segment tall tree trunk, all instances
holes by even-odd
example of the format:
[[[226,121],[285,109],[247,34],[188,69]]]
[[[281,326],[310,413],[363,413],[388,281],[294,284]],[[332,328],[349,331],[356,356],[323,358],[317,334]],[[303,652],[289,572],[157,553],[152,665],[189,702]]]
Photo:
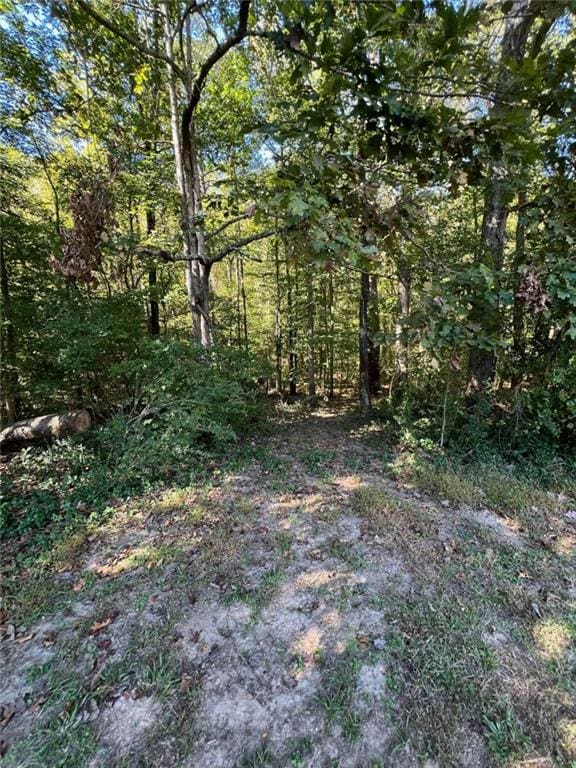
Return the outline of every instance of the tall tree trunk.
[[[179,196],[181,222],[184,256],[187,260],[191,254],[190,239],[192,224],[189,220],[189,212],[187,202],[187,192],[184,168],[178,109],[178,99],[176,79],[172,68],[168,63],[167,68],[167,77],[170,111],[170,121],[175,164],[175,172]],[[173,33],[170,21],[170,3],[166,0],[163,5],[165,49],[166,55],[172,58],[173,54]],[[194,322],[194,315],[192,298],[193,294],[193,281],[194,263],[188,259],[185,263],[185,276],[189,309]],[[194,336],[197,337],[198,330],[194,324]]]
[[[288,331],[289,365],[289,395],[293,397],[297,395],[297,359],[296,344],[297,334],[295,324],[293,301],[292,279],[289,271],[288,261],[286,261],[287,297]]]
[[[378,275],[370,275],[370,295],[368,311],[368,356],[369,384],[371,396],[377,395],[380,390],[380,348],[379,343],[375,340],[375,336],[380,330],[380,322],[378,292]]]
[[[209,284],[210,264],[206,261],[200,171],[196,152],[194,123],[192,117],[185,113],[181,122],[179,118],[177,85],[173,69],[168,63],[167,67],[172,139],[175,158],[176,176],[180,199],[188,302],[191,315],[194,339],[206,347],[211,346],[213,339],[209,303]],[[166,0],[164,4],[165,50],[167,57],[173,58],[173,33],[170,21],[169,4]]]
[[[359,399],[361,414],[368,415],[371,409],[370,375],[369,367],[370,365],[369,354],[369,323],[370,285],[370,276],[367,272],[362,272],[360,282],[359,321]]]
[[[529,34],[544,6],[537,0],[515,0],[509,10],[501,45],[500,71],[498,77],[491,111],[498,114],[499,121],[505,121],[507,114],[512,108],[508,103],[515,83],[509,65],[510,60],[519,66],[525,57]],[[485,193],[481,235],[480,261],[498,273],[503,265],[506,226],[508,210],[505,200],[505,191],[510,182],[510,169],[499,159],[494,159],[488,170],[488,182]],[[474,397],[486,390],[493,380],[496,372],[496,356],[493,351],[477,347],[470,350],[468,394]],[[496,335],[500,327],[500,307],[488,309],[479,305],[472,319],[481,326],[485,335]],[[530,52],[532,59],[537,55],[553,22],[553,18],[544,21],[534,38]]]
[[[282,377],[282,340],[281,317],[281,296],[280,273],[279,246],[280,239],[278,235],[275,237],[274,252],[275,274],[275,356],[276,378],[276,388],[278,392],[282,391],[283,382]]]
[[[240,271],[239,264],[240,260],[240,256],[236,255],[234,259],[235,265],[236,293],[236,344],[239,348],[242,344],[242,308],[240,284],[241,284]]]
[[[148,271],[149,299],[149,307],[150,311],[149,318],[149,332],[151,336],[160,336],[160,320],[159,305],[156,294],[157,276],[157,271],[155,267],[151,267]],[[155,215],[153,209],[148,209],[146,212],[147,235],[150,236],[154,231],[156,226]]]
[[[210,347],[213,342],[213,329],[211,319],[209,301],[209,278],[211,266],[206,257],[200,170],[196,150],[196,141],[194,123],[192,119],[186,127],[184,115],[182,126],[183,138],[182,142],[184,166],[184,174],[186,181],[187,192],[188,219],[192,227],[189,239],[190,249],[189,255],[192,260],[192,276],[190,301],[195,339],[200,342],[203,347]]]
[[[244,280],[244,269],[241,257],[237,254],[236,261],[237,297],[237,342],[239,346],[243,346],[248,350],[248,335],[247,312],[247,301]]]
[[[335,329],[333,304],[334,306],[334,291],[332,271],[331,268],[328,273],[328,283],[327,298],[329,318],[328,337],[328,398],[334,399],[334,335]]]
[[[18,418],[21,410],[19,381],[17,367],[17,359],[16,338],[11,309],[11,302],[8,272],[5,259],[4,240],[0,235],[0,283],[3,309],[1,323],[2,334],[1,334],[3,358],[2,363],[2,382],[3,404],[7,424],[12,425]]]
[[[513,368],[511,383],[513,390],[521,384],[522,378],[525,353],[524,324],[524,307],[518,295],[520,284],[520,267],[523,263],[525,258],[525,225],[522,208],[526,202],[526,190],[521,190],[518,195],[518,216],[516,228],[516,247],[514,256],[512,280],[514,295],[513,299],[512,316],[513,342],[512,347]]]
[[[494,175],[486,191],[481,233],[481,245],[480,260],[496,272],[502,269],[504,252],[506,224],[508,215],[508,210],[503,200],[503,185],[501,177],[505,176],[506,172],[503,166],[493,166]],[[496,369],[496,356],[493,350],[474,347],[470,349],[468,394],[473,396],[485,391],[494,378]],[[486,335],[494,335],[500,327],[499,306],[488,308],[478,305],[473,318]]]
[[[312,398],[316,396],[315,365],[315,313],[314,300],[313,281],[311,267],[307,265],[305,274],[306,286],[306,309],[308,345],[308,396]]]
[[[410,308],[411,273],[410,267],[404,263],[399,263],[398,268],[397,297],[397,318],[395,326],[395,372],[394,381],[391,387],[390,395],[396,399],[401,399],[406,387],[409,371],[408,346],[405,328],[405,323],[409,316]]]
[[[244,342],[245,347],[247,350],[249,346],[248,335],[248,328],[247,305],[247,297],[244,278],[244,266],[242,260],[240,260],[241,289],[241,293],[243,313],[243,320]]]
[[[320,301],[322,325],[321,341],[319,345],[319,368],[323,391],[326,396],[328,389],[328,358],[329,314],[327,296],[327,274],[321,276],[320,286],[321,294]]]

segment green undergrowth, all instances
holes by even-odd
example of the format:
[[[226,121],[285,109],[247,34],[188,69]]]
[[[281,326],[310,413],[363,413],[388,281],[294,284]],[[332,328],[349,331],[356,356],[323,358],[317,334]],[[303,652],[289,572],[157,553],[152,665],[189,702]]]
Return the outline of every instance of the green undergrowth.
[[[44,448],[28,448],[15,455],[2,468],[2,503],[0,521],[3,537],[21,536],[54,523],[58,529],[80,518],[100,519],[109,513],[111,502],[170,485],[187,485],[209,475],[211,466],[242,438],[263,424],[264,404],[255,385],[255,365],[242,362],[231,352],[216,350],[209,354],[184,343],[164,341],[144,345],[138,357],[115,367],[114,374],[124,385],[126,402],[114,415],[80,436],[56,441]]]
[[[570,748],[562,734],[566,716],[572,711],[560,684],[560,675],[554,674],[539,659],[536,651],[527,640],[523,645],[521,627],[510,625],[505,644],[500,646],[493,624],[494,615],[483,603],[476,604],[446,595],[424,600],[413,598],[395,607],[386,639],[389,674],[393,680],[398,697],[395,710],[399,732],[399,741],[408,740],[422,756],[442,760],[442,766],[459,765],[459,756],[475,734],[485,746],[494,765],[509,765],[532,754],[553,754],[559,765],[569,765]]]

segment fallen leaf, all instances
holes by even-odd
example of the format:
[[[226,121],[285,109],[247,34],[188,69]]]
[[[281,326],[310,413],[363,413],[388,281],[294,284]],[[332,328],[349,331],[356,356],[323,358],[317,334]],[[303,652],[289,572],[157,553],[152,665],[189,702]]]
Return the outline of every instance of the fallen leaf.
[[[54,632],[49,632],[44,635],[44,636],[42,643],[45,647],[48,647],[54,644],[56,639],[56,633]]]
[[[74,592],[79,592],[84,589],[85,585],[85,581],[84,579],[80,579],[79,581],[74,584],[72,588]]]
[[[30,711],[34,713],[38,712],[42,705],[48,700],[48,696],[40,696],[39,698],[35,700],[30,709]]]
[[[6,706],[1,708],[0,713],[0,727],[5,727],[10,721],[14,715],[16,711],[13,707]]]
[[[194,677],[185,673],[182,676],[180,683],[180,692],[185,693],[191,689],[194,683]]]
[[[96,635],[105,629],[109,626],[114,622],[118,615],[118,611],[114,611],[102,620],[93,624],[88,632],[92,636]]]

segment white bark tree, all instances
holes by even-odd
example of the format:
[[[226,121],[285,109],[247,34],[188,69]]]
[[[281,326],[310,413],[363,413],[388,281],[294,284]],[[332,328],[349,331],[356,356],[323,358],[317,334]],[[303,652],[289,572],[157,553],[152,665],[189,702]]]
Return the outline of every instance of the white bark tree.
[[[176,180],[179,194],[183,248],[181,256],[161,252],[162,259],[185,262],[186,285],[194,339],[207,348],[213,344],[213,329],[210,308],[209,278],[213,265],[252,242],[269,237],[277,232],[277,228],[272,228],[235,241],[216,251],[211,248],[211,240],[231,225],[252,215],[248,213],[230,219],[213,232],[206,232],[203,205],[202,169],[198,154],[196,115],[206,84],[214,68],[226,54],[245,40],[250,33],[248,28],[251,0],[239,0],[236,26],[233,32],[222,40],[209,25],[203,13],[206,3],[193,1],[185,3],[164,0],[159,7],[151,6],[150,12],[163,14],[164,52],[155,50],[133,32],[125,30],[114,21],[104,16],[87,0],[77,0],[78,5],[99,24],[147,56],[163,61],[166,65]],[[190,22],[195,15],[205,24],[209,36],[216,42],[211,52],[196,64],[192,60]]]

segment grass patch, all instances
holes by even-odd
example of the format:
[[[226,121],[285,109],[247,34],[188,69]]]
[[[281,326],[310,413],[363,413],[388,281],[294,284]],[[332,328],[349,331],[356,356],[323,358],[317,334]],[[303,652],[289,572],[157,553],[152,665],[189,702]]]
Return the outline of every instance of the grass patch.
[[[278,765],[277,760],[275,756],[268,745],[264,744],[243,759],[238,768],[272,768]]]
[[[482,638],[488,620],[473,608],[446,597],[432,601],[407,603],[394,621],[395,627],[387,636],[388,649],[399,683],[401,705],[399,709],[405,734],[409,734],[422,754],[441,759],[446,766],[458,765],[459,740],[463,724],[482,734],[495,764],[526,755],[531,748],[531,732],[524,726],[517,710],[500,679],[498,659]]]
[[[373,487],[374,486],[363,485],[354,490],[352,498],[353,509],[359,515],[370,518],[372,522],[378,525],[387,524],[390,519],[395,515],[403,514],[401,515],[410,514],[414,509],[414,505],[410,502],[395,497],[384,490]]]
[[[280,553],[281,557],[288,559],[293,556],[292,548],[293,542],[293,536],[287,531],[281,530],[275,533],[274,538],[275,543]]]
[[[474,507],[482,502],[482,497],[478,486],[462,472],[452,468],[440,468],[437,464],[427,463],[416,463],[411,472],[411,480],[423,490],[433,494],[440,498]]]
[[[351,545],[338,539],[334,539],[329,545],[327,551],[330,556],[338,558],[353,568],[358,570],[362,569],[365,564],[364,558],[359,555]]]
[[[317,698],[329,725],[338,724],[342,730],[343,735],[350,744],[355,743],[360,735],[362,722],[360,717],[354,708],[353,701],[357,686],[358,675],[362,664],[360,652],[355,642],[350,642],[342,654],[328,656],[324,654],[318,656],[317,661],[322,676],[321,691]]]
[[[427,509],[410,501],[393,496],[385,490],[365,485],[355,489],[352,498],[352,507],[356,514],[367,519],[373,531],[385,539],[389,545],[402,550],[405,555],[414,558],[422,557],[421,548],[422,544],[430,544],[435,540],[437,533],[437,525],[434,512]]]
[[[324,478],[328,477],[330,473],[328,466],[337,456],[336,451],[328,450],[313,449],[301,453],[300,457],[307,469],[309,473],[317,477]]]
[[[257,587],[253,589],[247,589],[240,585],[234,585],[230,591],[224,594],[222,600],[225,605],[229,605],[235,602],[243,602],[251,609],[251,624],[257,621],[263,608],[269,603],[282,580],[284,572],[280,566],[276,566],[264,574]]]
[[[44,766],[58,766],[58,768],[75,768],[88,764],[97,747],[97,740],[90,726],[86,724],[78,724],[75,716],[65,715],[55,719],[44,727],[38,729],[10,749],[2,761],[3,768],[40,768]]]
[[[10,619],[14,623],[28,625],[35,622],[44,616],[49,616],[61,611],[73,602],[76,597],[71,591],[69,586],[53,580],[53,575],[46,569],[37,568],[21,572],[16,578],[4,578],[2,603]]]
[[[288,755],[290,768],[304,768],[307,756],[312,752],[314,745],[313,740],[309,737],[304,737],[293,741],[289,746]]]

